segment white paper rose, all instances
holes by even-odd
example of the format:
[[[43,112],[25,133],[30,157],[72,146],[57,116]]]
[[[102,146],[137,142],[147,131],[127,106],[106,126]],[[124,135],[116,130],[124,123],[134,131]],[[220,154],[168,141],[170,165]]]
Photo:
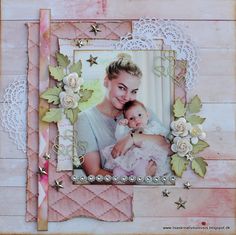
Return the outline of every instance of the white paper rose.
[[[172,146],[171,144],[171,149],[172,151],[177,153],[179,156],[184,157],[187,153],[191,152],[193,148],[190,142],[189,143],[189,139],[185,138],[175,137]]]
[[[60,102],[61,106],[64,108],[71,108],[73,109],[77,107],[78,106],[78,102],[80,98],[81,97],[77,94],[73,93],[73,91],[71,90],[67,90],[66,92],[62,92],[59,94]]]
[[[172,121],[171,126],[172,130],[172,134],[175,136],[179,136],[184,137],[188,135],[188,132],[191,128],[191,124],[186,122],[185,118],[179,118],[178,120],[174,121]]]
[[[74,73],[71,73],[67,76],[63,78],[63,83],[65,84],[64,87],[65,90],[71,90],[75,92],[78,92],[80,90],[80,86],[83,84],[83,80],[80,76],[79,78],[78,75],[76,72],[72,72]]]
[[[191,139],[191,143],[193,144],[197,144],[199,139],[202,140],[204,140],[206,138],[206,134],[207,133],[203,132],[202,126],[199,124],[197,125],[195,125],[191,127],[190,131]]]

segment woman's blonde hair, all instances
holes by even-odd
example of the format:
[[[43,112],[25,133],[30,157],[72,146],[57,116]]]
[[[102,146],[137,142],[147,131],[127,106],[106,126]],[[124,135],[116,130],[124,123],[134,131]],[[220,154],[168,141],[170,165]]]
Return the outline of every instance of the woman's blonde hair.
[[[140,78],[142,77],[142,73],[140,69],[136,64],[132,62],[131,57],[129,54],[123,53],[121,53],[117,55],[117,57],[118,59],[110,63],[106,69],[106,73],[108,77],[109,81],[110,80],[117,78],[117,77],[121,71],[127,72],[127,73],[137,77]]]

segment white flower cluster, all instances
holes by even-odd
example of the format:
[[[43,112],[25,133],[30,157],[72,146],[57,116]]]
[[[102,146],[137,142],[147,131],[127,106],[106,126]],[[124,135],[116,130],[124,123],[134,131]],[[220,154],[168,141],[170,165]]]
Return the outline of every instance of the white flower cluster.
[[[197,144],[199,140],[203,140],[206,138],[206,134],[203,130],[201,124],[191,125],[192,124],[187,122],[185,118],[182,117],[177,120],[172,122],[171,125],[171,129],[172,129],[171,133],[174,137],[173,142],[171,146],[171,150],[179,155],[179,156],[184,157],[188,157],[193,149],[193,145]]]
[[[80,87],[83,83],[83,79],[81,77],[80,78],[76,72],[71,73],[63,78],[63,82],[65,91],[63,91],[59,94],[60,102],[61,106],[64,108],[70,108],[75,109],[78,105],[78,104],[80,97],[79,93]]]

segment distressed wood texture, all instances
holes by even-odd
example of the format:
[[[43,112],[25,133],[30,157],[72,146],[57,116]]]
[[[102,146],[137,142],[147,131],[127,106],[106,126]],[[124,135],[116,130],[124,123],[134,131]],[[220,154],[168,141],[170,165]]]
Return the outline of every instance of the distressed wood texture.
[[[154,217],[154,216],[161,217],[163,216],[168,217],[195,217],[199,216],[200,217],[204,216],[209,217],[235,217],[235,205],[236,189],[199,189],[201,188],[188,190],[189,189],[179,189],[175,188],[173,191],[169,187],[170,194],[168,198],[162,196],[162,191],[166,188],[164,187],[153,188],[145,186],[139,188],[135,187],[134,206],[134,212],[137,217],[147,216]],[[181,197],[183,201],[187,201],[186,204],[186,209],[181,210],[177,210],[174,202],[178,201],[179,197]]]
[[[236,81],[235,77],[231,76],[198,76],[198,81],[195,87],[192,91],[188,92],[190,97],[196,95],[194,94],[198,94],[201,99],[203,103],[216,103],[214,104],[221,103],[235,103],[236,101]],[[10,83],[18,79],[26,79],[26,74],[19,74],[17,75],[3,75],[4,79],[0,81],[0,94],[3,94],[5,89],[6,89],[9,84]],[[209,87],[211,87],[213,91],[209,92],[209,91]],[[3,100],[1,99],[4,97],[0,97],[0,104]],[[223,84],[227,84],[227,86],[225,85]]]
[[[195,234],[236,234],[236,222],[235,218],[236,210],[236,172],[236,128],[235,124],[236,104],[236,19],[236,0],[141,0],[137,1],[133,0],[76,0],[71,1],[61,0],[21,0],[1,0],[1,7],[2,18],[1,27],[1,66],[0,95],[8,84],[20,76],[26,78],[27,70],[27,30],[26,23],[35,21],[39,23],[39,8],[45,8],[51,9],[52,20],[56,21],[84,19],[96,21],[110,19],[138,19],[145,16],[163,19],[175,19],[196,44],[199,50],[199,71],[198,82],[189,96],[198,94],[203,102],[203,109],[200,115],[207,118],[204,127],[207,132],[207,141],[211,147],[199,154],[208,160],[208,171],[204,179],[196,176],[188,170],[183,175],[183,179],[178,179],[174,187],[168,186],[167,189],[171,192],[169,198],[162,197],[162,191],[167,187],[135,187],[134,200],[134,221],[129,223],[108,223],[86,218],[78,218],[60,223],[49,223],[47,233],[55,233],[98,234]],[[27,159],[25,154],[18,150],[0,126],[0,233],[36,233],[37,228],[36,223],[25,223],[25,205],[26,195],[25,191]],[[177,210],[175,202],[180,197],[187,201],[186,208]],[[190,190],[184,189],[182,184],[189,180],[193,186]],[[199,229],[174,229],[178,226],[195,226]],[[169,230],[162,229],[168,225]],[[0,103],[0,110],[2,105],[2,97]],[[202,229],[208,225],[209,229]],[[35,37],[39,36],[36,32]]]
[[[50,1],[44,0],[39,1],[35,0],[32,1],[22,0],[20,4],[17,0],[3,0],[4,10],[2,16],[3,20],[11,20],[15,19],[22,20],[26,19],[34,20],[38,20],[38,9],[43,8],[52,8],[52,19],[110,19],[127,19],[131,18],[134,19],[147,16],[153,17],[173,19],[185,19],[208,20],[216,19],[229,20],[235,20],[235,0],[200,0],[196,1],[192,0],[167,0],[163,1],[149,0],[139,0],[137,6],[137,1],[133,0],[122,0],[118,1],[114,0],[79,0],[75,1],[57,0]]]
[[[235,132],[230,131],[226,132],[221,130],[217,130],[215,131],[207,132],[207,142],[209,143],[210,147],[205,150],[205,151],[200,154],[203,156],[207,159],[226,160],[226,159],[231,160],[235,160],[236,158],[236,137]],[[26,158],[26,154],[19,150],[17,148],[12,142],[9,138],[8,134],[0,130],[1,141],[0,142],[0,159],[24,159]],[[9,170],[9,174],[11,173]]]
[[[236,50],[230,49],[223,49],[225,48],[220,49],[199,49],[199,55],[200,59],[199,66],[201,68],[199,72],[200,76],[235,76],[236,72],[234,67],[234,63],[235,55]],[[26,63],[27,59],[26,55],[28,50],[25,48],[7,48],[2,50],[2,55],[4,59],[3,61],[2,74],[5,75],[23,74],[26,73],[25,66],[28,64]],[[16,68],[12,68],[13,64]],[[19,60],[21,57],[22,61]]]
[[[143,217],[139,217],[134,219],[133,223],[121,223],[123,222],[112,223],[102,222],[87,218],[73,219],[65,222],[57,223],[53,222],[49,223],[49,231],[55,231],[57,235],[59,232],[65,234],[69,232],[75,234],[109,234],[113,235],[122,234],[145,234],[148,228],[150,234],[175,234],[175,235],[179,232],[181,234],[198,234],[198,232],[202,234],[209,234],[216,235],[220,231],[225,234],[230,235],[230,234],[235,235],[234,230],[235,232],[236,227],[235,222],[235,218],[223,218],[201,217],[160,217],[162,218],[150,217],[147,218]],[[0,226],[3,233],[10,231],[17,233],[20,231],[31,234],[35,229],[34,223],[28,223],[24,221],[24,216],[5,216],[3,221],[0,215]],[[177,227],[185,227],[189,227],[187,226],[195,227],[195,229],[186,229],[176,228]],[[163,227],[167,227],[171,228],[167,230]],[[201,224],[203,223],[207,224],[204,226]],[[15,226],[11,227],[14,222]],[[218,227],[214,227],[217,223]],[[176,229],[171,230],[173,227]]]
[[[194,174],[190,168],[184,173],[182,179],[177,177],[176,186],[174,187],[183,188],[183,183],[187,181],[187,180],[191,181],[192,187],[195,188],[236,188],[236,160],[207,160],[208,166],[208,171],[204,179]],[[25,174],[26,170],[26,165],[27,159],[0,159],[0,187],[5,187],[9,186],[12,187],[25,187],[26,178]],[[218,177],[223,175],[225,177]],[[227,169],[227,172],[224,170]],[[5,176],[8,175],[8,177]]]
[[[185,21],[187,20],[179,22],[179,25],[186,29],[186,33],[193,39],[199,48],[200,58],[200,75],[198,78],[198,82],[195,89],[191,93],[193,94],[198,93],[204,102],[236,102],[236,85],[234,64],[235,46],[235,21]],[[1,87],[0,93],[11,79],[15,79],[18,75],[22,75],[26,74],[27,68],[27,57],[25,56],[27,53],[27,40],[19,40],[19,38],[24,38],[24,36],[27,32],[25,25],[26,21],[21,22],[11,21],[7,21],[3,23],[2,31],[3,63],[2,75],[7,76],[7,78],[0,80]],[[19,37],[11,37],[12,33],[16,31],[19,31]],[[207,92],[208,87],[213,87],[212,92]],[[227,83],[227,86],[223,86],[224,83]],[[206,62],[210,65],[205,66]]]
[[[235,31],[236,21],[217,21],[219,20],[211,21],[194,21],[182,20],[177,22],[181,28],[185,31],[186,34],[190,36],[192,40],[196,43],[199,48],[204,49],[210,48],[213,49],[236,49],[235,35]],[[2,47],[6,49],[9,48],[27,48],[27,39],[24,37],[27,33],[27,29],[26,25],[28,21],[20,21],[13,20],[7,21],[2,22]],[[10,36],[16,32],[17,29],[18,37],[12,37]],[[25,40],[19,40],[19,38],[23,39]],[[224,36],[227,34],[227,37]],[[201,32],[201,34],[198,33]]]
[[[200,115],[207,118],[205,122],[204,127],[207,133],[207,142],[209,143],[210,147],[205,150],[202,154],[206,159],[236,159],[236,139],[235,130],[236,132],[235,122],[236,104],[207,104],[203,104],[203,109]],[[9,147],[9,144],[13,142],[9,139],[8,134],[1,129],[0,132],[1,136],[0,147],[0,158],[26,158],[26,155],[17,149],[15,145]],[[0,109],[2,104],[0,102]]]
[[[171,186],[164,187],[136,186],[134,190],[135,191],[134,198],[134,211],[135,217],[210,217],[214,217],[218,218],[223,217],[235,217],[236,205],[235,203],[236,189],[218,188],[194,188],[190,190],[179,188],[175,188]],[[1,187],[0,202],[0,215],[14,216],[15,215],[25,215],[25,206],[23,202],[25,198],[25,187]],[[186,209],[177,210],[175,203],[180,197],[187,202]],[[167,197],[163,197],[162,192],[166,187],[172,193]]]

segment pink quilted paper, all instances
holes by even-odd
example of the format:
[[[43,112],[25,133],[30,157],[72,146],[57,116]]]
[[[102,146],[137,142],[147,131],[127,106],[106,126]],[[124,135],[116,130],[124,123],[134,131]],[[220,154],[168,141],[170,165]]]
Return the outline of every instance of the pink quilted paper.
[[[133,186],[94,185],[80,186],[76,185],[72,185],[70,178],[71,172],[56,172],[56,155],[51,151],[51,158],[49,161],[49,184],[53,185],[55,180],[63,180],[64,188],[58,192],[49,186],[49,221],[61,221],[80,216],[90,217],[107,221],[128,221],[132,220],[132,206]],[[26,221],[35,221],[37,217],[37,182],[38,160],[38,99],[39,47],[38,37],[39,29],[38,23],[32,23],[28,25],[29,34],[28,37],[28,54],[29,58],[28,75],[28,131],[27,154],[28,159],[27,180],[27,202]],[[56,51],[58,51],[58,37],[71,39],[80,38],[94,38],[93,33],[89,32],[91,23],[60,22],[51,24],[51,61],[55,63],[54,56]],[[131,22],[101,22],[101,26],[102,32],[98,34],[96,38],[107,39],[117,39],[131,31]],[[51,147],[57,133],[56,126],[52,124],[50,127],[50,145]]]

